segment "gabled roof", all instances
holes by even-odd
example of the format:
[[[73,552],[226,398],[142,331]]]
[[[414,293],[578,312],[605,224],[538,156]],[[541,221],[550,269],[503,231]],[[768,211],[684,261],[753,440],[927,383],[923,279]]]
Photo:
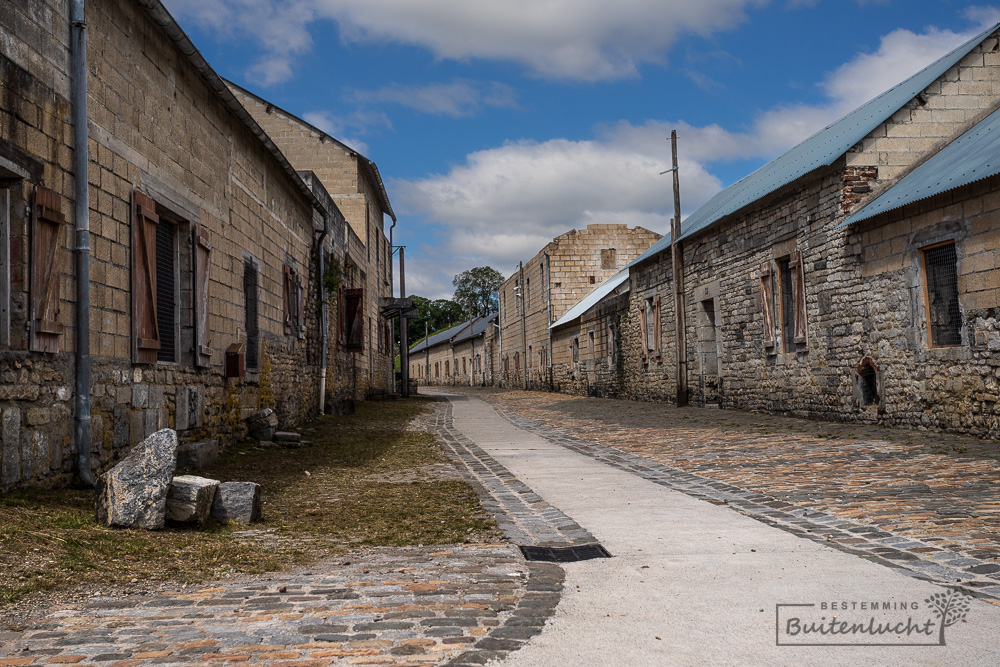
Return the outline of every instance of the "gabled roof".
[[[846,226],[962,186],[1000,173],[1000,111],[999,109],[938,152],[868,204],[844,221],[839,227]]]
[[[410,353],[422,351],[426,348],[433,347],[441,343],[449,342],[460,333],[466,329],[474,320],[468,320],[441,332],[434,334],[416,344],[410,349]]]
[[[874,98],[754,172],[721,191],[683,221],[680,240],[707,228],[722,218],[747,206],[816,169],[833,163],[911,100],[933,83],[1000,27],[997,23],[904,81]],[[634,265],[670,247],[670,236],[665,236],[629,265]]]
[[[472,320],[472,324],[469,327],[454,338],[453,343],[458,343],[478,336],[484,333],[489,327],[498,317],[497,312],[489,315],[478,317]]]
[[[214,71],[170,13],[159,0],[138,0],[138,4],[143,7],[150,17],[164,32],[190,64],[202,77],[208,86],[220,99],[223,103],[247,128],[275,158],[289,179],[312,206],[319,211],[331,214],[308,186],[276,145],[238,100],[220,76]]]
[[[574,306],[554,323],[550,325],[549,329],[561,326],[579,318],[591,308],[596,305],[615,289],[628,280],[629,276],[628,267],[600,285],[581,301]]]
[[[361,169],[368,178],[376,187],[376,196],[380,207],[395,223],[396,217],[389,202],[388,195],[379,171],[375,163],[351,147],[301,118],[246,89],[226,79],[222,79],[227,85],[255,99],[260,103],[276,110],[315,132],[323,139],[336,143],[348,152],[356,156]],[[304,167],[310,167],[310,165],[300,165]]]

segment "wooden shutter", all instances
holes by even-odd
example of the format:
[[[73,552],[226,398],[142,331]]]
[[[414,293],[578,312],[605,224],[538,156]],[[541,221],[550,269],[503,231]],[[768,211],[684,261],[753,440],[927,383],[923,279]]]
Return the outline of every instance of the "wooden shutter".
[[[353,288],[344,290],[344,319],[346,335],[345,347],[349,349],[359,349],[364,347],[364,332],[365,328],[363,306],[363,288]]]
[[[286,335],[293,333],[294,329],[293,315],[292,292],[294,279],[292,269],[287,265],[283,265],[283,328]]]
[[[133,191],[132,234],[132,309],[133,331],[133,362],[138,363],[155,363],[160,345],[156,305],[156,256],[155,249],[156,229],[159,219],[155,211],[155,202],[149,197],[137,191]]]
[[[801,251],[797,250],[790,256],[789,267],[793,272],[792,278],[793,282],[794,322],[794,343],[799,344],[807,344],[807,333],[806,310],[804,283],[804,264]]]
[[[63,326],[57,322],[60,308],[60,285],[62,276],[63,256],[62,230],[66,221],[62,211],[62,197],[44,188],[38,187],[35,192],[34,214],[32,218],[30,308],[29,350],[58,354]]]
[[[645,298],[639,312],[640,316],[641,350],[642,350],[642,362],[645,363],[648,361],[648,335],[646,317],[647,308]]]
[[[297,334],[300,339],[304,339],[306,331],[304,309],[305,311],[305,286],[304,282],[300,276],[296,275],[295,288],[297,291],[297,312],[296,316],[297,320]]]
[[[204,367],[210,365],[212,353],[209,323],[209,283],[210,257],[212,248],[209,232],[200,225],[195,225],[193,232],[195,326],[195,362],[197,366]]]
[[[660,360],[662,352],[661,339],[662,335],[661,318],[661,297],[657,294],[653,300],[653,320],[654,330],[653,334],[654,352],[656,358]]]
[[[761,309],[763,322],[763,338],[764,348],[775,348],[775,333],[773,303],[773,295],[771,261],[766,261],[761,265],[760,280],[762,305]]]

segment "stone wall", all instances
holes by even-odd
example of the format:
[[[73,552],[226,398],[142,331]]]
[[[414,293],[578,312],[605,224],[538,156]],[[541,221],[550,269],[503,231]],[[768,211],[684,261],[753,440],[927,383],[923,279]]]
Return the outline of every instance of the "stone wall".
[[[93,450],[96,473],[120,459],[132,444],[158,428],[174,426],[185,440],[217,437],[226,440],[243,436],[242,416],[260,407],[274,407],[286,427],[317,411],[319,345],[314,234],[323,224],[296,182],[289,178],[278,161],[230,110],[138,4],[97,0],[87,3],[90,131],[91,318]],[[12,312],[9,341],[0,346],[0,488],[68,482],[73,470],[72,417],[74,402],[75,269],[71,252],[73,213],[72,133],[67,78],[69,28],[65,2],[51,2],[7,3],[1,15],[5,38],[0,41],[3,93],[0,97],[0,141],[19,168],[0,183],[11,194]],[[151,198],[162,225],[171,225],[176,235],[176,361],[133,364],[132,263],[133,200],[136,192]],[[55,268],[61,270],[58,353],[30,352],[24,335],[29,305],[29,205],[38,198],[36,184],[59,194],[66,223],[59,228]],[[245,261],[256,266],[260,361],[243,380],[224,378],[225,349],[233,342],[247,342],[243,277]],[[193,235],[196,224],[210,237],[207,365],[199,365],[194,346]],[[291,267],[303,281],[303,333],[284,331],[284,267]]]

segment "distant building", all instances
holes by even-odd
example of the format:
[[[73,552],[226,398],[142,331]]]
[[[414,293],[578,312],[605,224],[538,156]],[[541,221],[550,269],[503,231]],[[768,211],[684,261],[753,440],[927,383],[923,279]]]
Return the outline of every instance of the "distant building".
[[[410,377],[420,385],[462,385],[473,386],[491,384],[498,351],[497,313],[488,316],[473,318],[429,337],[410,348]]]

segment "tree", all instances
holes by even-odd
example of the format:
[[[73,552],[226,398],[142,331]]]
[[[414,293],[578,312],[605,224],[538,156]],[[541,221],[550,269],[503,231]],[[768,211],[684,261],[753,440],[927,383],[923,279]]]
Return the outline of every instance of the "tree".
[[[499,310],[499,290],[505,278],[501,273],[489,267],[477,267],[463,272],[454,277],[452,285],[456,288],[453,299],[458,303],[472,316],[485,316]]]
[[[410,298],[414,306],[420,312],[419,317],[408,319],[408,333],[410,345],[424,338],[426,331],[432,333],[449,328],[462,322],[469,318],[462,306],[456,302],[444,299],[432,300],[412,294]]]

